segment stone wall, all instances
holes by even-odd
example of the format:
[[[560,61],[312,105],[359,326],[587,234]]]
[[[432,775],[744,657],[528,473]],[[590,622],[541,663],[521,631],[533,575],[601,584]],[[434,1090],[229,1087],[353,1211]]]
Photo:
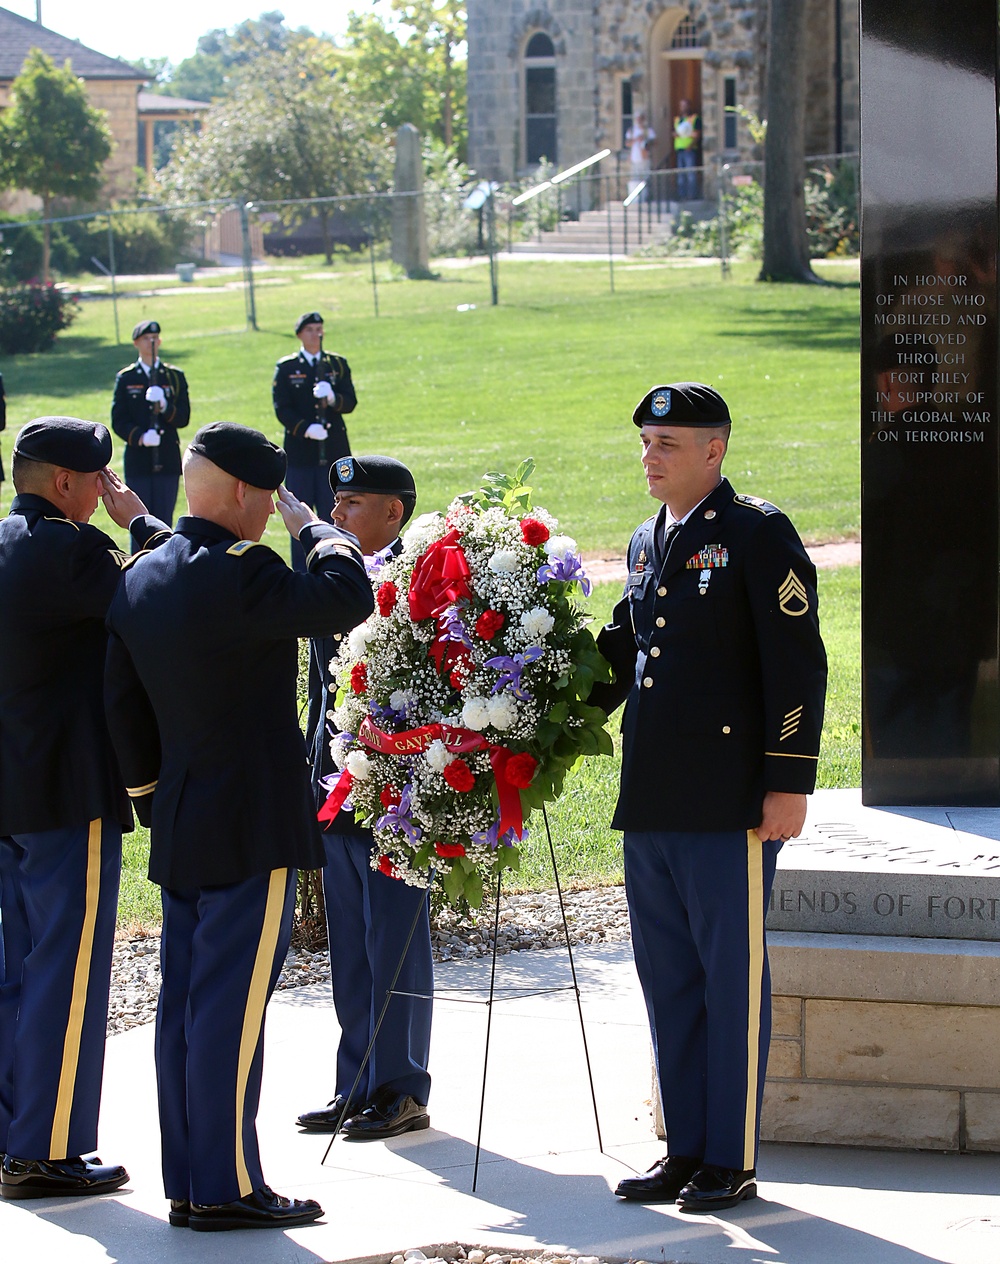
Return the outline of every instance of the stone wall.
[[[773,990],[773,1029],[761,1130],[762,1140],[955,1151],[1000,1151],[1000,1064],[995,1053],[1000,1045],[1000,943],[781,932],[769,935]]]

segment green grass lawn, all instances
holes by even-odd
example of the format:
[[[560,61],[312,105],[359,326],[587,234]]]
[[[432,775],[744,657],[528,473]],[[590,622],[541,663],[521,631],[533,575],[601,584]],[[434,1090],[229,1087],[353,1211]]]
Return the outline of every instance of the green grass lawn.
[[[118,302],[125,345],[115,345],[112,303],[105,297],[86,300],[78,320],[50,353],[0,361],[8,397],[8,430],[2,445],[9,458],[13,430],[34,416],[56,412],[107,421],[115,372],[132,358],[128,333],[137,320],[154,316],[164,327],[163,356],[184,368],[192,391],[192,426],[224,418],[254,425],[281,440],[269,398],[274,360],[298,348],[291,328],[298,314],[317,307],[326,316],[328,347],[347,355],[360,401],[348,423],[354,450],[389,452],[412,466],[419,490],[418,512],[441,507],[458,492],[476,485],[485,468],[511,469],[526,455],[536,459],[535,494],[587,552],[622,555],[632,528],[652,510],[641,474],[631,408],[652,384],[703,379],[719,388],[730,405],[735,427],[725,470],[738,489],[769,498],[787,511],[808,543],[857,537],[859,529],[857,264],[818,264],[830,287],[757,285],[754,264],[736,265],[726,281],[713,266],[644,260],[615,266],[615,293],[610,293],[607,262],[547,262],[500,256],[498,308],[490,305],[488,266],[479,260],[439,265],[436,281],[410,282],[379,263],[377,319],[367,263],[343,261],[325,269],[316,261],[259,270],[256,294],[259,332],[246,332],[244,293],[233,276],[209,271],[194,285],[135,282]],[[859,785],[859,578],[855,568],[821,574],[821,618],[832,665],[820,776],[821,785]],[[550,818],[564,874],[569,882],[620,880],[620,837],[607,829],[618,774],[615,759],[584,764]],[[138,830],[127,845],[121,912],[123,923],[157,920],[155,895],[144,879],[145,832]],[[541,820],[536,818],[520,881],[548,885],[550,868]],[[590,602],[595,618],[602,621],[618,593],[615,585],[599,585]],[[284,554],[288,541],[276,520],[267,539]],[[122,539],[101,508],[93,521]],[[0,484],[0,512],[6,512],[13,489]]]

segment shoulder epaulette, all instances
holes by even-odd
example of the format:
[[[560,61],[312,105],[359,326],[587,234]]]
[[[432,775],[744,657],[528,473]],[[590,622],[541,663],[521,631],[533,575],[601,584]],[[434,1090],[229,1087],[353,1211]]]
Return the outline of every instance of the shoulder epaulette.
[[[137,362],[133,361],[124,366],[117,372],[116,377],[121,375],[126,372],[134,368]]]
[[[63,517],[56,517],[46,516],[43,521],[62,523],[70,526],[79,531],[80,525],[67,518]]]
[[[241,556],[250,549],[259,545],[260,541],[244,540],[240,540],[229,547],[226,551],[228,555]]]
[[[780,509],[771,503],[761,498],[745,494],[737,494],[733,498],[735,503],[746,506],[766,515],[781,513]]]
[[[298,359],[299,352],[295,352],[288,355],[281,357],[277,362],[278,365],[284,364]]]

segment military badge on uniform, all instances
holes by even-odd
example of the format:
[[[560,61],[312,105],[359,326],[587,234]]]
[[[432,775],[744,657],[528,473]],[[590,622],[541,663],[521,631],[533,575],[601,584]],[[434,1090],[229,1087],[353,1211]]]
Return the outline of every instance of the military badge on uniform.
[[[338,460],[336,465],[338,482],[343,483],[348,483],[352,481],[355,473],[354,466],[354,462],[352,457],[346,457]]]
[[[667,415],[671,409],[671,391],[668,389],[657,392],[653,397],[650,404],[650,410],[655,417],[662,417]]]
[[[642,549],[635,565],[635,573],[640,574],[644,572],[646,560],[646,554],[644,549]]]
[[[698,570],[723,568],[728,566],[728,549],[718,544],[710,544],[701,549],[686,562],[685,569]]]
[[[782,742],[796,733],[799,729],[804,706],[800,705],[785,715],[783,721],[781,734],[779,740]]]
[[[791,568],[778,590],[779,607],[782,612],[793,617],[798,617],[807,613],[810,607],[807,588]]]

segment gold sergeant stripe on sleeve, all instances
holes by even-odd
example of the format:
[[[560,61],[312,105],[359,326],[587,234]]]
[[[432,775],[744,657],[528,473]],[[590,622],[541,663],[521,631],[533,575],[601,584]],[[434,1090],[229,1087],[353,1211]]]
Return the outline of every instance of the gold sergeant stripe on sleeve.
[[[332,551],[341,556],[348,557],[363,563],[363,555],[360,550],[340,541],[324,540],[314,546],[306,558],[306,567],[308,568],[317,556],[321,557]]]
[[[158,779],[142,786],[133,788],[126,786],[126,792],[130,798],[135,798],[142,797],[154,791],[158,783]]]

